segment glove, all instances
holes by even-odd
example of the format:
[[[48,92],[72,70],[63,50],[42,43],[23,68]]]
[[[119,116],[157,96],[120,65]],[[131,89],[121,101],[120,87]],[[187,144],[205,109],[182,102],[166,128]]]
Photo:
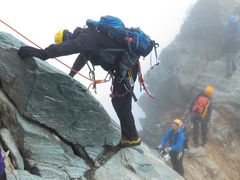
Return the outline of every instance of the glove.
[[[163,151],[163,149],[164,149],[162,145],[159,145],[157,148],[158,150]]]
[[[18,56],[19,54],[20,58],[25,59],[25,58],[34,57],[41,58],[39,59],[46,60],[47,58],[47,56],[44,50],[40,49],[38,49],[28,46],[22,46],[18,51]]]
[[[20,57],[20,58],[24,59],[32,56],[33,48],[29,46],[24,46],[20,47],[20,49],[18,50],[18,54]]]
[[[171,151],[171,147],[167,147],[169,148],[165,148],[164,150],[167,154],[168,153]]]

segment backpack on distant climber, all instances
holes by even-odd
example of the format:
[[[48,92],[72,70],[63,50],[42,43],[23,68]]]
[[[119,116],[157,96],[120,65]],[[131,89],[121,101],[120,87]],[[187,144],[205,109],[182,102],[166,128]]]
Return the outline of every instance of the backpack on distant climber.
[[[208,98],[204,96],[198,96],[194,103],[193,107],[192,108],[192,114],[195,116],[203,118],[207,117],[207,112],[208,114],[207,110],[210,102],[209,98]]]
[[[146,56],[151,52],[153,48],[156,44],[155,41],[154,41],[139,28],[126,28],[123,22],[119,18],[112,16],[102,16],[98,22],[91,20],[87,20],[86,24],[87,24],[88,27],[93,27],[102,32],[106,34],[111,38],[124,45],[125,45],[126,49],[130,51],[130,52],[134,52],[136,55],[145,57]]]

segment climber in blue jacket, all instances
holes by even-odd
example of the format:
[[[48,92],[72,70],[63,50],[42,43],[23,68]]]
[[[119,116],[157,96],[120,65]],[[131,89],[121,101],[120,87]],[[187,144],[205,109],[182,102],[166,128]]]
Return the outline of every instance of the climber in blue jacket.
[[[164,151],[169,154],[171,158],[171,162],[174,170],[183,176],[184,174],[183,161],[185,134],[182,127],[182,121],[179,119],[175,119],[173,122],[172,127],[168,129],[164,135],[163,136],[159,146],[157,147],[161,150]]]

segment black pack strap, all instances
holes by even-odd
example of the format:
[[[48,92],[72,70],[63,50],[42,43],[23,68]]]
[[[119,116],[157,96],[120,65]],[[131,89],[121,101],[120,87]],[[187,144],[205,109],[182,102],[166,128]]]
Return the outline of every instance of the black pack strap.
[[[126,31],[126,38],[128,39],[126,39],[128,46],[129,52],[132,52],[131,44],[130,43],[130,39],[129,34],[127,29]]]
[[[172,129],[169,136],[169,143],[170,145],[175,144],[177,143],[177,139],[179,134],[179,132],[176,132],[176,134],[173,140],[173,141],[172,143],[171,138],[174,136],[175,132],[174,134],[174,129]]]
[[[125,84],[127,89],[131,94],[135,102],[137,102],[137,99],[133,91],[133,88],[132,88],[130,83],[127,77],[128,76],[124,76],[124,84]]]

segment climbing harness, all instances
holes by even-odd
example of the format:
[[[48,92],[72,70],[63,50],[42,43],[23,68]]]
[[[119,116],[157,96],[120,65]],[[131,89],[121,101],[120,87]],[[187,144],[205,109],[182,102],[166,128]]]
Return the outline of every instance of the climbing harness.
[[[93,64],[92,65],[92,69],[90,66],[88,62],[86,63],[89,69],[89,79],[91,79],[92,83],[88,86],[88,90],[91,86],[92,84],[93,88],[93,89],[95,93],[97,93],[96,88],[96,84],[98,84],[108,82],[111,80],[111,77],[109,73],[107,73],[107,74],[103,80],[96,80],[95,77],[95,68]]]

